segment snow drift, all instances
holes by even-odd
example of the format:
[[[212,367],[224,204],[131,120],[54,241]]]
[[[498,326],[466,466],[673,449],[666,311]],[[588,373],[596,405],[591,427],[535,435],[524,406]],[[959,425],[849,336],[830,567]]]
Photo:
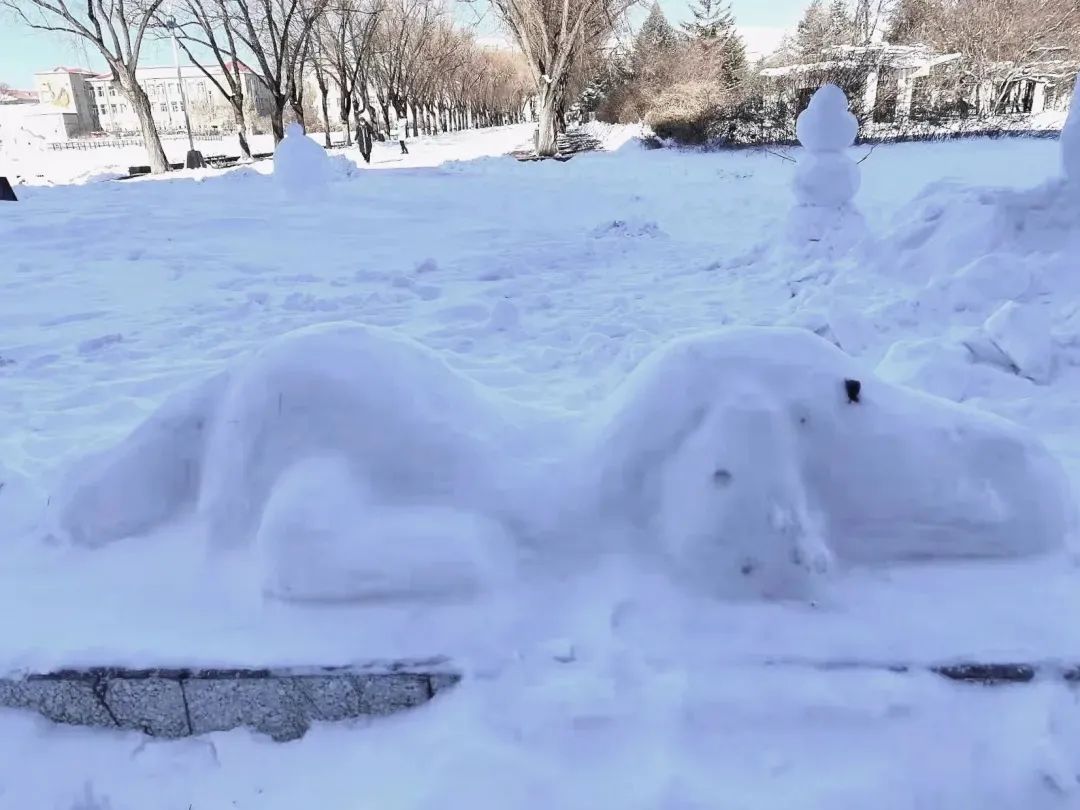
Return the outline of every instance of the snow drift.
[[[676,341],[644,361],[615,393],[583,419],[542,411],[503,399],[450,369],[428,349],[386,331],[349,324],[328,324],[287,334],[197,388],[174,397],[120,445],[76,467],[53,499],[57,529],[76,543],[93,546],[152,530],[192,510],[207,527],[211,549],[255,546],[266,592],[295,599],[356,599],[388,594],[419,597],[481,589],[524,560],[612,549],[655,556],[674,577],[700,591],[726,597],[788,597],[809,595],[832,554],[844,560],[882,561],[917,558],[1014,556],[1061,547],[1074,522],[1067,484],[1059,464],[1030,433],[999,418],[883,382],[824,340],[797,329],[738,328]]]

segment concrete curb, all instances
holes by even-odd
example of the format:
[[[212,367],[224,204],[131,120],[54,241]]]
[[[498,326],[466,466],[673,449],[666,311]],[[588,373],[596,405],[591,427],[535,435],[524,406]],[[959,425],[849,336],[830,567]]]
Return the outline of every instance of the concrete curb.
[[[268,735],[278,742],[301,738],[314,721],[333,722],[359,717],[388,715],[420,705],[461,680],[458,674],[441,667],[442,660],[422,662],[395,662],[389,665],[295,669],[157,669],[135,670],[111,668],[74,669],[0,680],[0,706],[32,710],[57,723],[136,730],[155,737],[175,738],[245,727]]]

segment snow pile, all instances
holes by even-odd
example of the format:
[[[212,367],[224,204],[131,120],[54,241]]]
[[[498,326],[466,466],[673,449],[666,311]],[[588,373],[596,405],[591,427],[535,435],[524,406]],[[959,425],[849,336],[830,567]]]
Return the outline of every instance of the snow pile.
[[[351,179],[357,177],[362,171],[358,164],[347,154],[339,153],[328,157],[329,171],[330,176],[334,179]]]
[[[954,395],[962,391],[990,393],[994,387],[992,378],[970,368],[972,363],[993,367],[1046,386],[1060,370],[1080,360],[1075,351],[1080,333],[1075,303],[1080,294],[1075,258],[1080,252],[1080,196],[1072,191],[1073,180],[1054,179],[1035,188],[1019,190],[963,186],[951,181],[929,185],[882,243],[883,253],[874,260],[879,271],[902,282],[923,285],[916,293],[912,315],[921,319],[957,319],[972,331],[962,341],[968,361],[957,365],[932,349],[920,354],[935,368],[916,369],[911,355],[889,371],[910,382],[924,376],[939,393],[946,363],[961,373],[946,387]],[[955,358],[963,354],[955,344],[948,350]],[[1063,134],[1063,148],[1067,157],[1069,147]]]
[[[44,500],[24,474],[0,463],[0,541],[21,536],[33,530],[39,525],[45,505]]]
[[[628,144],[639,145],[641,141],[651,133],[644,124],[613,124],[597,121],[593,121],[585,123],[580,129],[599,141],[603,151],[613,152],[621,149]]]
[[[1078,75],[1068,117],[1062,130],[1060,138],[1062,153],[1062,163],[1065,176],[1075,188],[1080,188],[1080,75]]]
[[[1021,304],[1011,301],[1001,306],[986,322],[983,328],[996,349],[1008,360],[1011,370],[1040,384],[1046,384],[1051,381],[1055,364],[1055,347],[1051,335],[1049,322],[1043,307],[1033,304]]]
[[[422,598],[476,591],[508,574],[514,557],[527,550],[558,565],[609,550],[651,556],[687,587],[721,597],[805,597],[812,593],[830,558],[877,561],[929,557],[1025,555],[1059,548],[1072,528],[1072,507],[1060,466],[1031,435],[1009,422],[882,382],[830,344],[801,329],[733,329],[677,341],[643,362],[613,395],[581,420],[503,400],[454,372],[428,350],[390,333],[344,323],[303,329],[273,341],[241,364],[167,403],[119,446],[76,468],[55,500],[57,529],[78,544],[97,545],[154,529],[194,508],[213,549],[257,547],[262,590],[282,597],[307,599]]]
[[[293,123],[287,128],[285,137],[277,147],[274,154],[274,168],[273,175],[276,183],[291,198],[311,198],[322,193],[330,179],[331,170],[330,161],[324,149],[307,136],[301,125]]]

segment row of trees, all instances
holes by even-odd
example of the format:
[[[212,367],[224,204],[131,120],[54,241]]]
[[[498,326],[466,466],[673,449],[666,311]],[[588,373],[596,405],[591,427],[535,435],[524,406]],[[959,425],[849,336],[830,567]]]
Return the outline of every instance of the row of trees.
[[[414,135],[518,120],[530,90],[529,72],[519,55],[478,45],[469,31],[456,26],[442,0],[175,0],[165,7],[162,0],[89,0],[78,6],[65,0],[0,0],[29,27],[66,33],[90,42],[104,59],[115,82],[137,114],[153,172],[167,171],[168,166],[148,97],[136,75],[143,47],[149,37],[176,35],[179,45],[232,107],[242,152],[250,157],[247,135],[252,106],[245,96],[244,71],[250,70],[266,91],[270,101],[269,118],[276,143],[282,138],[288,116],[307,126],[313,108],[305,94],[312,78],[317,88],[327,146],[333,121],[345,129],[347,142],[355,135],[370,156],[370,138],[389,131],[392,117],[410,120]],[[332,114],[328,102],[333,94],[338,103]]]
[[[786,137],[795,117],[788,115],[781,126],[766,100],[781,90],[803,102],[807,89],[829,80],[842,85],[856,101],[860,100],[868,78],[889,75],[880,63],[883,50],[858,48],[878,40],[899,45],[922,45],[932,52],[957,56],[920,83],[941,107],[942,115],[991,115],[1006,111],[1021,78],[1036,75],[1069,87],[1080,65],[1080,3],[1075,0],[811,0],[796,28],[774,53],[749,66],[729,5],[717,0],[696,0],[690,22],[675,30],[655,4],[629,47],[614,49],[600,65],[582,98],[582,106],[605,120],[625,122],[645,120],[662,136],[693,142],[722,138],[745,139]],[[890,74],[882,89],[865,95],[883,110],[896,98],[895,75]],[[802,64],[807,69],[782,79],[762,77],[763,68]],[[855,111],[873,117],[876,109]]]

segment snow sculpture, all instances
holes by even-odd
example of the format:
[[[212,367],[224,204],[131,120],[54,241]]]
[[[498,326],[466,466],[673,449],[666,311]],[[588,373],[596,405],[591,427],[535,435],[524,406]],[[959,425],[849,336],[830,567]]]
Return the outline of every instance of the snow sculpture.
[[[1066,178],[1075,186],[1080,187],[1080,75],[1078,75],[1076,84],[1067,119],[1060,136],[1063,166]]]
[[[846,152],[854,143],[858,133],[858,121],[848,108],[848,101],[843,91],[835,84],[826,84],[814,93],[807,108],[798,117],[796,128],[797,136],[807,155],[798,163],[794,184],[795,197],[802,206],[838,207],[846,205],[853,199],[860,185],[859,168]]]
[[[330,161],[323,148],[306,136],[302,127],[295,123],[288,126],[285,137],[277,146],[274,156],[274,180],[289,197],[302,199],[318,196],[325,188],[330,178]]]
[[[582,418],[536,409],[495,395],[453,371],[427,349],[385,331],[347,324],[328,324],[285,335],[194,390],[177,395],[117,447],[78,465],[52,500],[56,530],[75,543],[92,546],[143,533],[191,514],[206,528],[211,548],[252,547],[264,592],[290,599],[424,598],[477,591],[512,571],[515,560],[578,562],[610,550],[649,556],[688,587],[722,597],[797,598],[812,594],[831,557],[879,562],[907,558],[1024,555],[1061,547],[1075,524],[1068,486],[1060,465],[1031,434],[997,417],[884,383],[834,346],[803,329],[733,328],[675,342],[644,361],[611,397]]]
[[[829,249],[844,249],[851,246],[863,232],[862,220],[851,204],[860,186],[859,168],[847,153],[858,135],[858,121],[848,109],[848,101],[843,91],[835,84],[826,84],[814,93],[807,108],[798,117],[796,128],[797,136],[805,151],[796,168],[793,189],[797,204],[791,214],[789,228],[793,240],[797,243],[825,241]]]

